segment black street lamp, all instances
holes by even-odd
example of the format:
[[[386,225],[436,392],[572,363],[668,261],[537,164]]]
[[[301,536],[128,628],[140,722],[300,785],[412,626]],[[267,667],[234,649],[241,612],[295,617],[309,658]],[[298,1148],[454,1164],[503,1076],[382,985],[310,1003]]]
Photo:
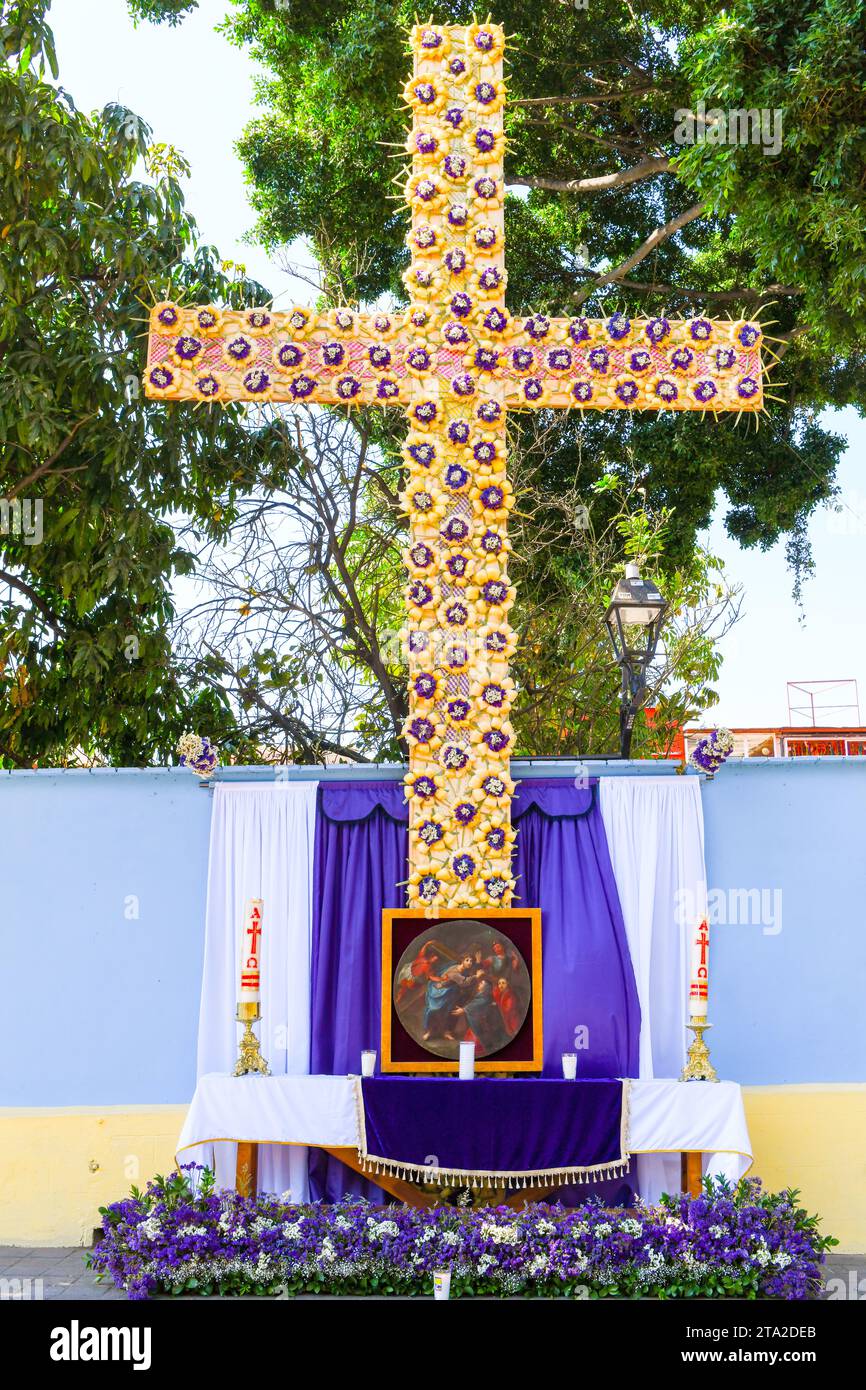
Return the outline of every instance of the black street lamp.
[[[661,593],[652,581],[641,579],[638,565],[630,561],[625,568],[625,577],[618,582],[610,601],[605,617],[622,679],[620,718],[620,752],[623,759],[629,757],[634,721],[645,699],[647,673],[656,653],[661,628],[667,605]]]

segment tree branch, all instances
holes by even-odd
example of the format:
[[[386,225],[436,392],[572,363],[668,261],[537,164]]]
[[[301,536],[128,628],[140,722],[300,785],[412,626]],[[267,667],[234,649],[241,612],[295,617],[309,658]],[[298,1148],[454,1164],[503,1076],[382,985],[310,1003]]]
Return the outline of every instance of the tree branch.
[[[512,185],[553,191],[585,193],[598,192],[627,186],[670,170],[671,166],[670,160],[665,156],[652,156],[627,169],[604,175],[572,180],[561,180],[532,176],[519,177],[511,181]]]
[[[642,96],[656,89],[653,84],[620,89],[605,94],[595,93],[579,95],[517,99],[509,102],[509,107],[552,107],[574,105],[591,105],[606,102],[616,102],[634,96]]]
[[[25,595],[33,605],[43,616],[55,632],[60,635],[63,630],[60,618],[32,587],[22,580],[4,570],[0,570],[0,580]]]
[[[710,291],[654,282],[643,282],[626,279],[618,279],[617,284],[636,293],[664,295],[677,295],[702,302],[726,303],[740,301],[757,302],[778,296],[795,296],[804,293],[801,287],[777,284],[771,284],[759,290],[751,287],[742,287],[721,291]],[[593,279],[595,274],[591,271],[577,270],[573,273],[585,279]]]
[[[690,222],[702,216],[709,205],[703,202],[694,205],[661,227],[656,228],[635,252],[613,271],[597,276],[590,285],[575,293],[574,298],[578,306],[591,296],[595,289],[607,284],[620,282],[634,266],[638,264],[661,244]]]

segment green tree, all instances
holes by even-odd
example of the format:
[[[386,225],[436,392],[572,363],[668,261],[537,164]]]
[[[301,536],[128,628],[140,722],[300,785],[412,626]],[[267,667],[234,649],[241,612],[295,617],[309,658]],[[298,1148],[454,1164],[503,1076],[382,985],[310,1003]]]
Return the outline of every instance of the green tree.
[[[152,145],[147,124],[116,104],[93,116],[77,111],[69,94],[55,83],[57,64],[43,3],[7,4],[0,28],[6,63],[0,70],[0,670],[0,767],[99,755],[130,764],[166,756],[184,727],[198,723],[229,738],[234,722],[222,696],[183,686],[174,667],[167,629],[172,617],[171,581],[191,569],[192,555],[179,545],[168,515],[183,509],[201,530],[216,534],[231,516],[232,499],[257,467],[257,438],[241,411],[195,412],[184,406],[149,405],[140,394],[141,336],[154,288],[171,282],[175,292],[199,299],[264,300],[262,287],[226,276],[214,248],[199,245],[178,184],[184,161],[173,149]]]

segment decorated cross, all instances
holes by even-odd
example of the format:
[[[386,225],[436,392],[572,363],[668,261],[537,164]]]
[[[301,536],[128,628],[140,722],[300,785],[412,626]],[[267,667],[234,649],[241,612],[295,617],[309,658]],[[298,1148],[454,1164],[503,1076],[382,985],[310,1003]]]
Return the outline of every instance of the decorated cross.
[[[151,311],[145,390],[149,397],[174,400],[401,406],[410,426],[403,450],[407,481],[400,500],[409,522],[406,599],[409,712],[404,731],[410,750],[406,789],[410,804],[409,903],[429,910],[509,906],[513,894],[510,761],[515,736],[508,716],[515,692],[507,671],[516,640],[508,618],[516,594],[508,576],[508,517],[514,501],[506,472],[506,417],[508,409],[759,411],[763,403],[760,325],[746,321],[630,319],[618,312],[606,320],[511,315],[505,306],[504,222],[503,30],[492,23],[443,28],[432,23],[412,28],[413,73],[403,91],[412,115],[405,197],[411,216],[407,311],[362,313],[346,306],[319,314],[308,308],[231,310],[160,302]]]

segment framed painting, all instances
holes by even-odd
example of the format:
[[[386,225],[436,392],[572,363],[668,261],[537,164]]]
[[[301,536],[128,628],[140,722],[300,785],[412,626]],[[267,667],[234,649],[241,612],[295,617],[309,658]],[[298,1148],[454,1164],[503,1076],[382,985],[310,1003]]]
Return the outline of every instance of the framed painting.
[[[459,910],[430,919],[422,909],[387,909],[382,916],[381,1070],[386,1073],[458,1073],[460,1042],[475,1042],[477,1073],[540,1072],[542,1065],[542,950],[540,909]]]

